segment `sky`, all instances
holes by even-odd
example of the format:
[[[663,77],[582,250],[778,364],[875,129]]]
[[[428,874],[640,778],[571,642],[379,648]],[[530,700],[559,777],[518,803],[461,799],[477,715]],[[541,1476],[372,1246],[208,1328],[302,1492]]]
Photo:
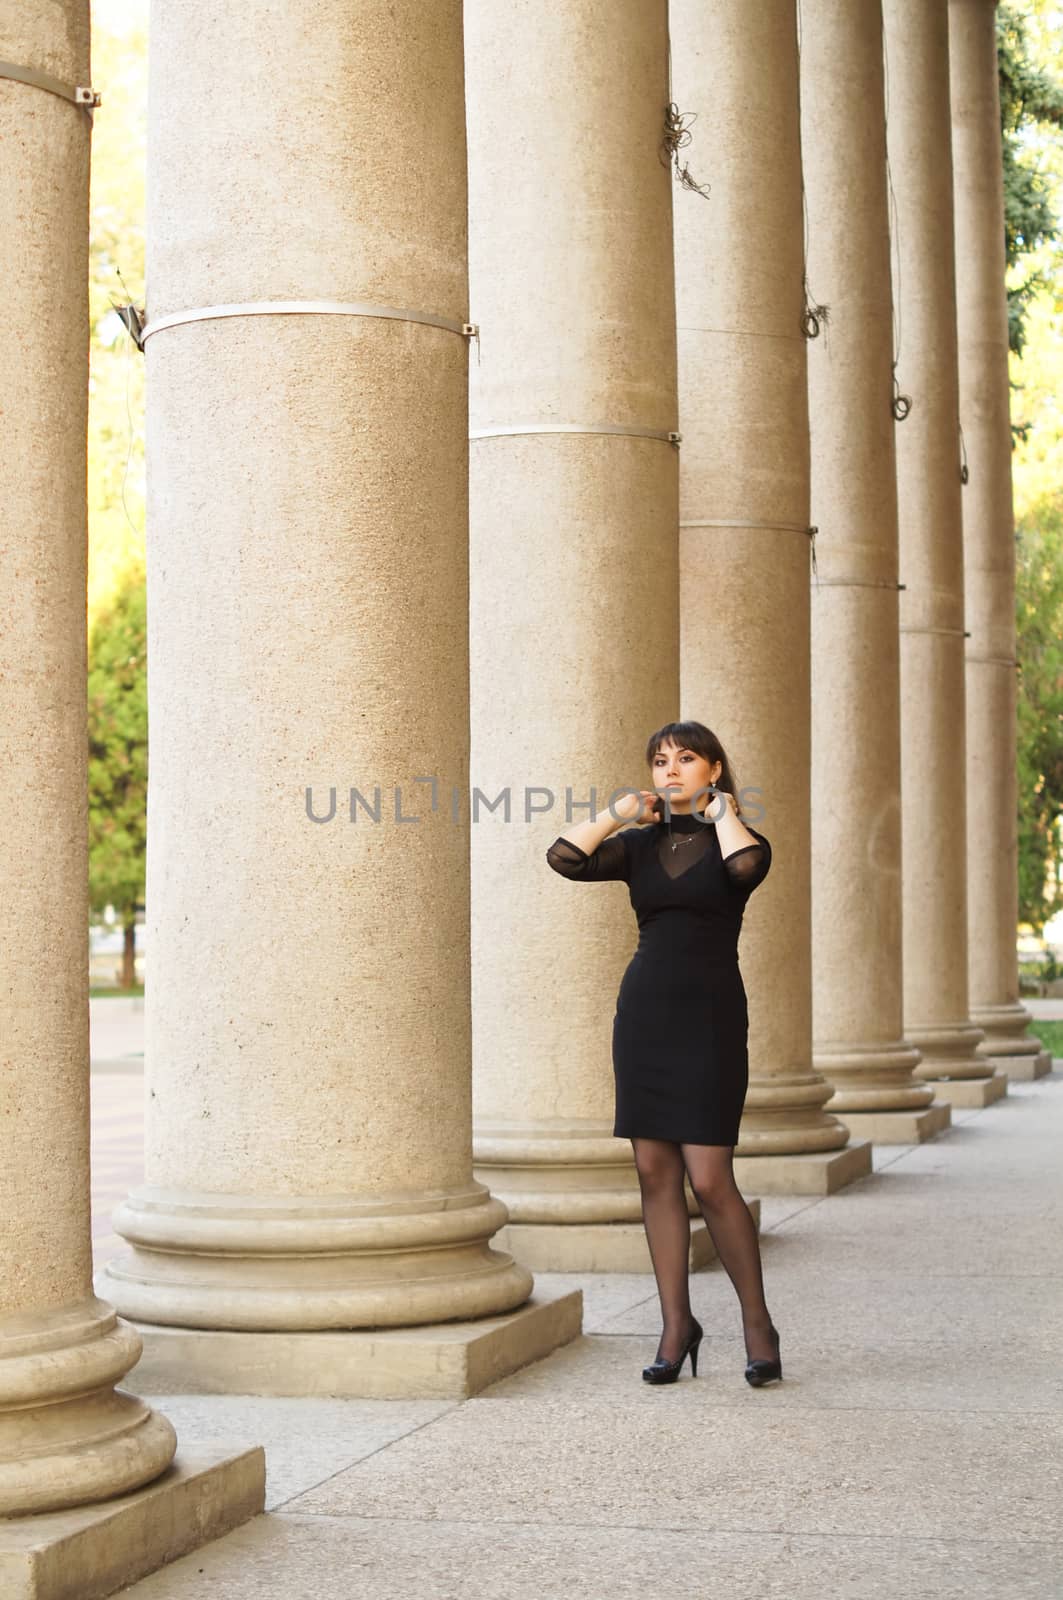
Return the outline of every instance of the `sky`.
[[[90,0],[91,19],[94,25],[103,27],[110,33],[120,35],[129,28],[147,25],[149,0]]]

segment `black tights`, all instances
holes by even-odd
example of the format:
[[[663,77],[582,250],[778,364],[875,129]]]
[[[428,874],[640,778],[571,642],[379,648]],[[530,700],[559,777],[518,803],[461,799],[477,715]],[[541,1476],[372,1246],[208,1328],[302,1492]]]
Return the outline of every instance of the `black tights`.
[[[657,1359],[676,1360],[692,1325],[688,1273],[690,1226],[683,1176],[687,1175],[720,1259],[733,1284],[740,1300],[747,1359],[774,1359],[775,1351],[764,1294],[758,1236],[753,1217],[734,1180],[732,1146],[681,1144],[661,1139],[637,1138],[632,1140],[641,1191],[643,1218],[657,1284],[664,1326]]]

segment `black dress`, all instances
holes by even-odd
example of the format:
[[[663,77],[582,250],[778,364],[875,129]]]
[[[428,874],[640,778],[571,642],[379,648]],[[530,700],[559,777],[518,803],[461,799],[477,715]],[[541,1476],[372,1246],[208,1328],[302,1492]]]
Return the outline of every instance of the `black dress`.
[[[613,1022],[612,1053],[615,1087],[614,1135],[735,1146],[748,1085],[747,1000],[738,962],[738,938],[746,901],[771,868],[771,845],[755,828],[748,829],[758,842],[722,857],[715,825],[699,814],[675,814],[666,822],[629,827],[606,838],[591,856],[560,836],[546,851],[552,869],[579,882],[625,881],[638,924],[638,945],[621,979]]]

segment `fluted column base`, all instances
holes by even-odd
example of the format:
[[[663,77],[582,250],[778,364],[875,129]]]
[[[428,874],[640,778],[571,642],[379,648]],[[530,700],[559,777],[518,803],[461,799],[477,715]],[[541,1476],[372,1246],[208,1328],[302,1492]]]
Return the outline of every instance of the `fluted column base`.
[[[813,1044],[813,1065],[835,1089],[826,1105],[827,1111],[838,1114],[848,1111],[864,1113],[919,1110],[931,1104],[934,1092],[923,1083],[914,1080],[913,1073],[921,1058],[920,1052],[904,1040],[889,1044]]]
[[[971,1024],[906,1026],[906,1036],[922,1051],[922,1059],[914,1075],[931,1085],[937,1098],[959,1108],[983,1108],[1007,1094],[1007,1078],[993,1068],[993,1064],[977,1053],[977,1047],[985,1037],[982,1029]]]
[[[509,1223],[500,1233],[499,1238],[514,1256],[537,1273],[556,1272],[649,1274],[654,1271],[644,1224],[640,1222],[586,1223]],[[690,1272],[700,1270],[716,1259],[716,1250],[706,1224],[700,1215],[691,1218],[687,1265]],[[747,1198],[747,1203],[759,1228],[759,1200]]]
[[[7,1317],[0,1325],[0,1516],[21,1516],[109,1500],[150,1482],[168,1468],[176,1450],[176,1434],[170,1423],[141,1400],[112,1387],[138,1362],[142,1344],[135,1331],[119,1322],[111,1306],[94,1298],[61,1311]]]
[[[982,1029],[966,1022],[951,1024],[905,1024],[905,1037],[920,1050],[922,1059],[913,1070],[915,1078],[937,1085],[941,1080],[982,1078],[990,1075],[992,1069],[977,1052],[977,1047],[984,1037]]]
[[[861,1177],[865,1179],[871,1169],[871,1146],[862,1139],[852,1139],[845,1124],[822,1108],[832,1093],[832,1086],[815,1071],[804,1077],[751,1079],[735,1150],[735,1178],[743,1194],[782,1195],[828,1195]]]
[[[115,1229],[134,1249],[108,1262],[100,1276],[101,1288],[122,1314],[142,1323],[217,1330],[295,1331],[340,1328],[398,1327],[493,1315],[520,1306],[533,1291],[533,1274],[488,1243],[507,1218],[507,1208],[475,1180],[466,1188],[435,1192],[408,1192],[379,1197],[329,1196],[256,1198],[145,1187],[133,1193],[114,1215]]]
[[[1045,1049],[1040,1039],[1025,1031],[1034,1020],[1031,1013],[1019,1002],[1006,1002],[999,1005],[971,1006],[972,1020],[983,1029],[986,1037],[978,1047],[978,1054],[989,1065],[1017,1081],[1033,1081],[1051,1074],[1053,1065],[1052,1053]]]
[[[905,1040],[886,1045],[817,1045],[814,1050],[814,1065],[836,1089],[826,1108],[838,1116],[853,1137],[877,1143],[896,1144],[919,1143],[931,1139],[951,1124],[950,1105],[935,1101],[933,1086],[913,1077],[914,1071],[922,1059],[920,1052]]]
[[[847,1126],[823,1108],[834,1089],[818,1072],[801,1077],[751,1079],[734,1155],[734,1173],[740,1189],[759,1194],[828,1194],[872,1172],[872,1152],[870,1143],[852,1140]]]
[[[750,1078],[735,1156],[784,1156],[830,1152],[842,1149],[849,1141],[848,1128],[823,1108],[835,1090],[817,1071],[800,1076]]]
[[[1010,1060],[1028,1057],[1036,1058],[1044,1054],[1041,1040],[1027,1032],[1034,1019],[1029,1011],[1018,1001],[991,1005],[971,1006],[971,1019],[986,1035],[977,1048],[977,1054],[1002,1067]]]
[[[606,1123],[581,1120],[543,1124],[478,1124],[474,1141],[474,1172],[509,1209],[510,1218],[497,1241],[534,1272],[650,1273],[653,1269],[642,1217],[641,1191],[629,1140],[614,1137]],[[688,1269],[699,1270],[715,1259],[715,1247],[687,1179],[684,1190],[691,1222]],[[747,1198],[747,1205],[759,1227],[759,1200]]]
[[[614,1137],[606,1122],[552,1120],[540,1123],[476,1122],[474,1129],[474,1174],[508,1208],[510,1224],[603,1225],[641,1220],[641,1193],[630,1140]],[[697,1204],[687,1188],[689,1214],[698,1215]]]

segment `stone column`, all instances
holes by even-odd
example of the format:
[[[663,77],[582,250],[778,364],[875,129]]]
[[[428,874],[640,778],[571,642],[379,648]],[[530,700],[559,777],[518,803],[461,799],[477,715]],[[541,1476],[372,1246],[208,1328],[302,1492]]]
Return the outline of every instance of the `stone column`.
[[[977,1053],[1012,1077],[1030,1079],[1051,1071],[1051,1055],[1026,1031],[1032,1016],[1019,1000],[1016,936],[1018,915],[1015,572],[1001,136],[994,0],[949,0],[960,415],[970,473],[963,495],[966,617],[969,636],[966,660],[967,730],[969,981],[972,1018],[986,1033]]]
[[[964,610],[954,273],[951,232],[941,224],[952,210],[948,86],[947,0],[884,0],[889,99],[888,144],[896,203],[895,257],[899,276],[900,388],[911,400],[911,413],[896,430],[900,525],[902,722],[901,755],[904,829],[904,977],[906,1034],[924,1055],[915,1075],[933,1083],[940,1098],[964,1106],[987,1104],[1006,1090],[1006,1082],[976,1052],[983,1033],[969,1019],[967,979],[966,843],[963,645]]]
[[[950,1108],[912,1075],[921,1055],[903,1037],[901,803],[896,479],[892,401],[893,344],[881,16],[880,0],[827,0],[806,9],[801,38],[801,132],[808,220],[808,279],[830,320],[808,351],[811,452],[811,517],[816,529],[817,570],[812,579],[812,909],[814,1064],[836,1088],[828,1105],[852,1131],[881,1142],[919,1142],[949,1125]]]
[[[449,801],[468,784],[467,343],[466,181],[461,0],[365,0],[355,30],[343,0],[316,7],[312,29],[296,7],[275,9],[265,31],[256,12],[177,0],[154,17],[149,121],[148,430],[149,789],[146,1184],[115,1215],[132,1251],[109,1264],[104,1279],[122,1311],[155,1328],[147,1347],[157,1379],[281,1393],[462,1393],[486,1378],[468,1352],[490,1332],[499,1374],[579,1331],[579,1298],[537,1300],[512,1319],[455,1331],[440,1324],[495,1317],[527,1303],[533,1276],[490,1244],[507,1211],[472,1175],[467,813]],[[321,1341],[318,1330],[412,1330]]]
[[[675,216],[681,455],[680,615],[682,712],[712,725],[734,760],[739,786],[759,791],[744,808],[773,844],[773,870],[749,906],[743,929],[741,960],[750,1006],[750,1080],[736,1160],[739,1182],[759,1192],[827,1192],[869,1171],[871,1148],[824,1108],[833,1092],[811,1057],[809,455],[805,341],[802,332],[802,204],[796,16],[793,0],[738,0],[706,6],[702,0],[678,0],[672,7],[673,94],[680,113],[697,115],[684,157],[695,180],[709,186],[709,195],[677,190]]]
[[[521,1260],[555,1270],[650,1270],[630,1141],[614,1139],[610,1023],[616,990],[637,935],[624,884],[574,886],[544,865],[545,845],[576,818],[605,810],[614,790],[651,786],[642,753],[651,730],[675,715],[678,698],[676,375],[670,172],[660,157],[668,92],[667,0],[614,0],[605,16],[597,0],[556,0],[528,7],[468,0],[465,9],[470,157],[470,304],[481,331],[482,360],[471,368],[471,588],[473,781],[490,801],[510,789],[513,809],[484,810],[473,828],[473,960],[476,1171],[511,1209],[507,1238]],[[696,1260],[709,1239],[700,1219],[692,1228]]]
[[[113,1388],[139,1358],[140,1341],[92,1291],[89,1213],[89,1055],[87,969],[86,503],[88,198],[91,111],[72,103],[75,89],[89,85],[89,6],[71,3],[37,19],[7,11],[0,20],[0,195],[0,255],[6,288],[0,328],[0,371],[4,372],[3,495],[0,505],[0,685],[0,805],[4,891],[0,899],[0,957],[3,969],[0,1197],[0,1516],[103,1500],[149,1482],[168,1466],[177,1444],[172,1426],[139,1400]],[[24,70],[31,81],[10,77],[8,63]]]
[[[175,1429],[144,1401],[115,1387],[138,1361],[142,1341],[92,1289],[90,1220],[86,650],[86,438],[88,390],[88,207],[92,104],[89,5],[72,0],[49,8],[4,8],[0,20],[0,265],[5,289],[0,335],[3,411],[0,516],[0,880],[0,1409],[0,1586],[6,1594],[80,1597],[104,1578],[121,1586],[260,1510],[265,1480],[260,1450],[234,1467],[191,1473],[186,1464],[150,1489],[175,1457]],[[61,1522],[32,1514],[67,1510]]]

